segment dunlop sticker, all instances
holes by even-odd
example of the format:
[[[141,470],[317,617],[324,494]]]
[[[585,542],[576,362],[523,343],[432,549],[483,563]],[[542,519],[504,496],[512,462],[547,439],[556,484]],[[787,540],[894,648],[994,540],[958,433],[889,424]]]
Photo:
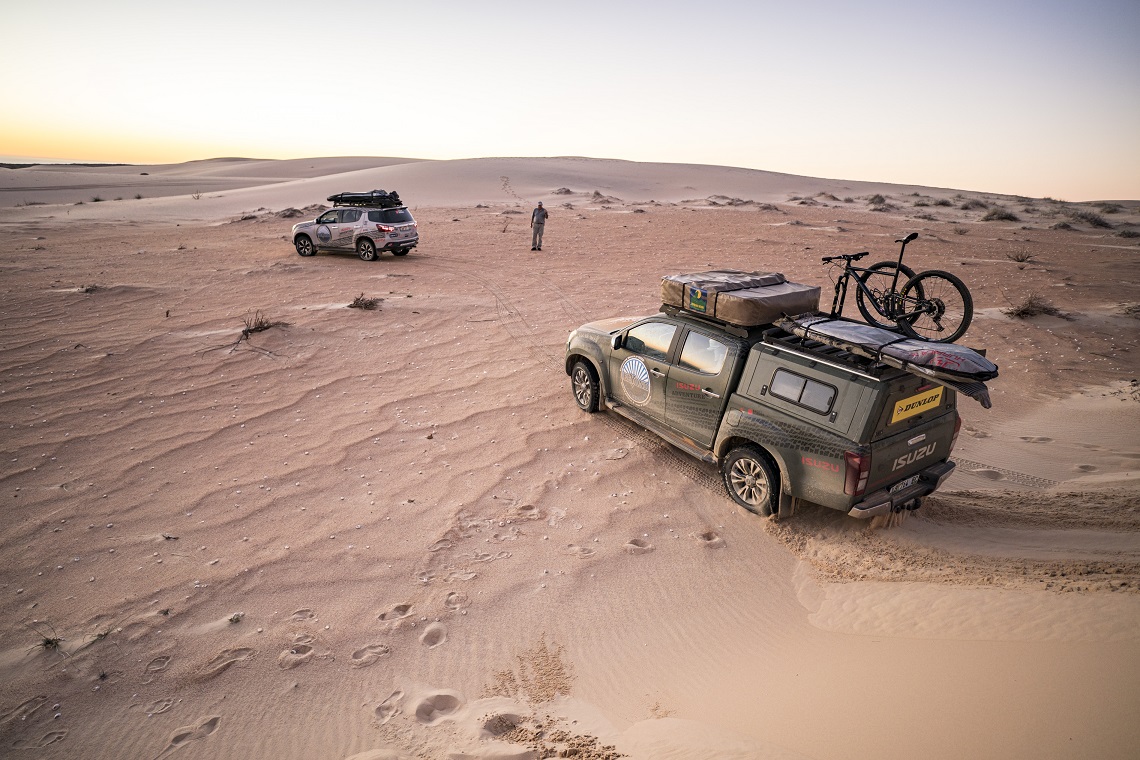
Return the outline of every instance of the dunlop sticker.
[[[938,406],[944,390],[943,386],[937,386],[936,388],[904,399],[895,404],[890,423],[891,424],[910,417],[932,408]]]

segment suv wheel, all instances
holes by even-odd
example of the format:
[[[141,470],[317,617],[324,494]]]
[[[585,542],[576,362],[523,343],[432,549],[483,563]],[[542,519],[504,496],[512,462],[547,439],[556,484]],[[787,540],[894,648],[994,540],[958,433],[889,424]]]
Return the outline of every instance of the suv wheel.
[[[406,248],[401,248],[393,249],[392,253],[396,256],[402,256],[406,255],[410,252],[411,248],[404,247]]]
[[[307,235],[301,234],[301,235],[296,236],[294,243],[298,254],[302,256],[310,256],[314,255],[316,251],[311,239]]]
[[[775,501],[778,497],[779,479],[774,467],[766,455],[754,446],[744,446],[731,451],[723,464],[723,478],[727,491],[736,503],[755,513],[766,517],[773,514]]]
[[[571,372],[571,382],[573,394],[578,405],[584,412],[591,413],[598,411],[599,391],[598,382],[590,365],[585,360],[577,360],[573,366]]]
[[[377,257],[377,253],[375,245],[369,238],[361,238],[357,244],[357,253],[360,259],[366,261],[374,261]]]

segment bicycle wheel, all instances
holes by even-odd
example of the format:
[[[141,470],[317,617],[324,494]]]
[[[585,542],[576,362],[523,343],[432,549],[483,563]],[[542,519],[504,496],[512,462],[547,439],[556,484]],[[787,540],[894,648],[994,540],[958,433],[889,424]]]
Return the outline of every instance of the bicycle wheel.
[[[898,267],[897,262],[883,261],[872,265],[858,276],[859,281],[868,287],[888,317],[892,314],[894,307],[889,296],[896,267],[900,272],[900,282],[905,283],[915,277],[915,272],[905,265]],[[856,288],[856,302],[859,312],[868,323],[880,328],[891,330],[896,330],[896,322],[892,319],[881,316],[869,301],[862,288]]]
[[[956,276],[944,271],[933,270],[922,273],[908,281],[900,291],[902,311],[908,316],[899,316],[897,323],[899,330],[909,337],[932,342],[951,343],[964,335],[972,320],[973,312],[972,298],[965,284]]]

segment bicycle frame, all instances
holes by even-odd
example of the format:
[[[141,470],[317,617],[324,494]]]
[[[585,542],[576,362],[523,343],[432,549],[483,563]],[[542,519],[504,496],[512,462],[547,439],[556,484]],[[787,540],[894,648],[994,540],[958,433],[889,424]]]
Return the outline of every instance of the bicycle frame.
[[[869,252],[863,252],[855,255],[835,257],[844,259],[844,268],[836,283],[830,318],[840,318],[847,292],[848,282],[854,272],[874,272],[874,270],[853,265],[852,261],[865,256]],[[855,281],[858,288],[864,293],[871,305],[880,316],[892,320],[919,314],[919,310],[897,314],[890,314],[885,311],[879,299],[873,292],[860,278],[856,277]],[[912,232],[900,241],[901,245],[894,273],[891,277],[891,286],[886,296],[895,296],[898,292],[898,282],[901,271],[902,261],[906,245],[917,237],[917,233]]]

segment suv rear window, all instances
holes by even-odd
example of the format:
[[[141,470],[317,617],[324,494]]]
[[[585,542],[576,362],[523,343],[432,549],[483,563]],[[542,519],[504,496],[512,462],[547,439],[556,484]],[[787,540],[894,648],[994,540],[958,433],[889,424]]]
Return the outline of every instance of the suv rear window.
[[[395,208],[391,209],[368,210],[368,221],[388,224],[412,222],[413,218],[409,211],[405,208]]]
[[[829,412],[836,396],[837,390],[833,387],[788,371],[783,369],[778,369],[773,376],[769,390],[775,396],[807,408],[822,414]]]

